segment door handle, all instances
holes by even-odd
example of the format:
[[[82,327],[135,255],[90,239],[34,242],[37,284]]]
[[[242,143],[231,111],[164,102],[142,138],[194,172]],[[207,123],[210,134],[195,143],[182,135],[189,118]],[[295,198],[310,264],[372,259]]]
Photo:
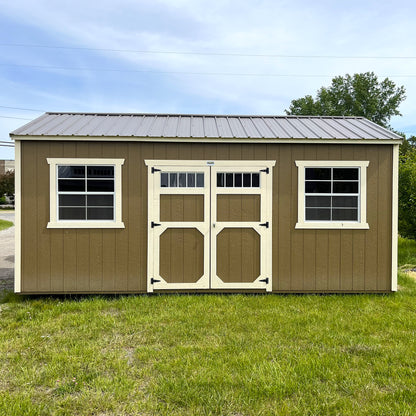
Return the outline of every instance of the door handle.
[[[214,222],[213,224],[213,228],[215,228],[216,224]]]

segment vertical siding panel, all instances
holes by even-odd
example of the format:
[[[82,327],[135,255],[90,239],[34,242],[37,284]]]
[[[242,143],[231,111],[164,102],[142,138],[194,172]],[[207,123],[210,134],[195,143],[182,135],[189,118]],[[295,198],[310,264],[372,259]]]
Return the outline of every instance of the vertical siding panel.
[[[379,170],[378,193],[378,203],[380,208],[378,220],[379,239],[378,240],[378,271],[377,290],[387,291],[391,291],[391,234],[392,236],[391,227],[392,227],[391,220],[392,213],[391,210],[392,202],[391,198],[392,190],[392,147],[381,145],[378,146],[379,156]]]
[[[328,290],[335,291],[340,290],[341,286],[340,282],[341,272],[341,230],[329,230],[328,233]],[[341,160],[341,153],[342,145],[330,145],[328,152],[328,158],[332,161]]]
[[[316,247],[316,274],[315,278],[316,284],[316,290],[320,291],[324,291],[328,290],[328,272],[329,263],[328,265],[329,247],[329,234],[328,230],[316,230],[316,242],[315,240]],[[329,155],[329,150],[330,146],[326,145],[317,145],[317,152],[316,156],[317,160],[330,160]]]
[[[128,249],[128,242],[129,228],[128,224],[129,194],[129,186],[128,186],[130,179],[128,173],[128,167],[129,163],[128,154],[128,150],[130,143],[122,142],[124,143],[117,143],[117,158],[125,159],[121,169],[122,171],[122,218],[125,228],[115,230],[115,264],[116,276],[115,289],[121,291],[126,291],[128,286],[127,279]]]
[[[64,291],[71,292],[77,290],[77,255],[76,257],[77,249],[76,243],[77,235],[77,229],[64,229],[64,276]],[[65,142],[63,146],[64,146],[64,157],[69,158],[74,158],[77,156],[76,149],[76,142]]]
[[[64,235],[64,229],[50,229],[51,247],[51,292],[62,292],[64,288],[63,273],[64,245],[63,243]],[[50,144],[51,150],[51,157],[64,157],[64,149],[63,142],[54,142]],[[49,174],[48,175],[48,182],[50,181]]]
[[[297,221],[298,213],[298,169],[295,164],[295,160],[305,160],[304,152],[305,146],[303,145],[293,145],[292,150],[292,157],[290,158],[291,164],[290,168],[291,172],[291,190],[289,194],[291,195],[291,205],[290,220],[285,226],[289,226],[292,231],[292,237],[290,247],[291,269],[291,289],[295,291],[301,291],[305,288],[303,286],[304,274],[304,230],[296,230],[295,225]]]
[[[353,271],[353,230],[341,230],[341,274],[340,272],[341,279],[341,290],[353,290],[353,277],[352,279]],[[343,160],[353,160],[354,156],[354,150],[352,145],[346,145],[342,147],[342,156]]]
[[[316,290],[316,238],[317,230],[304,230],[303,233],[304,237],[303,246],[303,265],[304,263],[303,272],[303,290]],[[305,147],[304,154],[304,160],[317,160],[317,145],[310,145]]]
[[[38,290],[44,292],[49,292],[51,288],[51,269],[50,260],[51,256],[50,235],[49,231],[46,227],[49,220],[49,180],[49,166],[46,159],[50,154],[50,146],[48,142],[44,142],[37,145],[37,202],[36,206],[38,218],[37,247],[38,249],[38,268],[37,272],[38,278]]]
[[[292,217],[291,212],[297,209],[297,204],[293,206],[292,185],[292,162],[291,145],[285,144],[280,146],[277,165],[275,169],[275,177],[276,187],[279,191],[278,197],[274,201],[275,205],[273,210],[276,217],[276,221],[278,232],[273,234],[273,246],[277,246],[278,265],[273,270],[277,272],[273,277],[277,284],[277,290],[290,290],[292,280],[291,257],[292,250],[291,243],[291,237],[293,224],[291,222]]]
[[[379,214],[378,193],[379,171],[378,173],[379,146],[373,145],[369,145],[367,148],[367,160],[369,160],[369,165],[367,169],[367,221],[369,225],[369,230],[366,231],[365,242],[365,279],[364,286],[365,290],[377,290],[378,270],[378,218]]]
[[[38,170],[36,157],[37,151],[36,142],[27,142],[23,141],[21,145],[22,147],[22,164],[23,170],[21,190],[23,196],[22,201],[22,214],[21,218],[22,234],[22,292],[34,292],[38,291],[38,259],[36,243],[36,238],[38,227],[38,219],[35,211],[32,207],[36,207],[38,193],[37,192],[37,181],[33,179],[37,177]]]
[[[90,254],[90,230],[86,229],[78,229],[76,237],[77,261],[77,281],[76,286],[78,291],[90,291],[90,278],[89,274]]]
[[[360,291],[364,290],[365,264],[365,253],[366,249],[365,244],[365,237],[368,230],[354,230],[353,235],[353,290],[356,290]],[[354,148],[354,160],[367,160],[366,147],[367,146],[357,145]]]

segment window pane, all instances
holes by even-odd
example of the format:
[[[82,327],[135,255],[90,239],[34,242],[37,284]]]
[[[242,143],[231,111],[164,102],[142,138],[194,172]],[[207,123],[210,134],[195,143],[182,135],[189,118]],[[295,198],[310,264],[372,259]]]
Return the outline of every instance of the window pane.
[[[94,206],[109,206],[113,207],[114,204],[114,200],[113,195],[88,195],[87,198],[87,204],[89,207]]]
[[[114,167],[112,166],[88,166],[87,169],[87,174],[88,178],[114,178]]]
[[[217,187],[224,187],[224,174],[222,173],[217,173]]]
[[[84,178],[85,176],[85,166],[58,166],[58,178]]]
[[[358,193],[358,182],[334,182],[333,187],[333,192],[336,193]]]
[[[114,180],[87,180],[87,191],[92,192],[114,192]]]
[[[244,173],[243,176],[243,186],[246,187],[251,187],[251,174],[249,173]]]
[[[59,195],[59,207],[64,207],[85,206],[85,195]]]
[[[311,208],[307,208],[306,211],[306,220],[314,220],[319,221],[330,220],[330,209]]]
[[[310,180],[330,180],[331,178],[331,169],[329,168],[305,168],[305,179]]]
[[[330,207],[331,205],[331,197],[329,196],[306,196],[306,207],[317,207],[315,208]]]
[[[196,174],[197,180],[197,187],[204,187],[204,174],[202,173],[198,173]]]
[[[195,173],[188,173],[187,175],[188,183],[188,187],[195,187]]]
[[[358,210],[356,209],[333,209],[332,215],[332,219],[335,221],[358,221]]]
[[[259,173],[253,173],[252,176],[252,187],[259,187],[260,175]]]
[[[237,187],[242,187],[242,174],[240,173],[235,173],[234,176],[234,186]]]
[[[90,220],[113,220],[113,208],[87,208],[87,219]]]
[[[170,173],[169,176],[170,180],[169,183],[170,187],[177,187],[177,173]]]
[[[179,173],[179,187],[186,187],[186,173]]]
[[[59,208],[59,219],[62,220],[86,220],[85,216],[86,212],[85,208]]]
[[[336,180],[358,180],[358,168],[334,168],[333,171],[333,179]]]
[[[161,187],[168,187],[168,173],[161,173]]]
[[[331,182],[325,182],[327,181],[320,182],[310,181],[306,181],[305,186],[305,192],[308,193],[330,193],[331,191]]]
[[[58,182],[58,191],[65,192],[77,191],[84,192],[85,190],[85,180],[83,179],[59,179]]]
[[[358,207],[358,197],[354,196],[335,196],[337,197],[332,197],[332,206],[335,207]]]
[[[233,187],[233,173],[226,173],[226,187]]]

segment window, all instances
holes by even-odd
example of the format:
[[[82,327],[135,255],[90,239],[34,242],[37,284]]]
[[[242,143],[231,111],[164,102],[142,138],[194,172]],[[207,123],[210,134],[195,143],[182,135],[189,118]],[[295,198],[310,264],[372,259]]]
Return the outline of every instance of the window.
[[[217,173],[217,187],[238,188],[256,188],[260,187],[260,175],[258,172],[254,173],[238,173],[229,172],[225,173]]]
[[[368,165],[368,161],[295,161],[298,168],[298,222],[295,228],[368,228],[366,221],[366,169]]]
[[[186,172],[161,172],[161,187],[165,187],[176,188],[176,187],[185,188],[204,187],[204,173]]]
[[[50,221],[47,228],[124,228],[121,218],[121,169],[124,159],[54,159],[47,159],[50,166]]]

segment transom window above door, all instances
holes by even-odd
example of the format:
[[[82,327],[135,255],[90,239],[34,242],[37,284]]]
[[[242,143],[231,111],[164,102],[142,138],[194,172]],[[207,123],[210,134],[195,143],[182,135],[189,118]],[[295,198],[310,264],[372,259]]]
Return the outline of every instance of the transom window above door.
[[[162,172],[160,176],[161,187],[178,188],[185,188],[204,187],[204,173],[186,172]]]
[[[217,187],[236,188],[260,188],[260,173],[256,172],[252,173],[225,172],[218,172],[217,175]]]

